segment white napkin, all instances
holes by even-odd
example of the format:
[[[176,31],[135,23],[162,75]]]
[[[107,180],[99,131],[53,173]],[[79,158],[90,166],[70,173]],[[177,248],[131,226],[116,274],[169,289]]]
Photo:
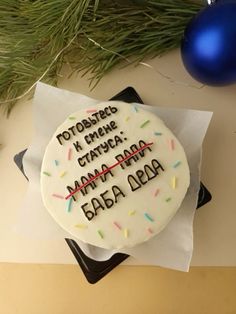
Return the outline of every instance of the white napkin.
[[[188,271],[193,249],[193,220],[196,208],[199,188],[199,176],[201,157],[201,146],[209,124],[212,114],[211,112],[200,111],[184,109],[175,109],[144,105],[139,105],[159,116],[173,132],[181,142],[185,150],[189,164],[191,175],[191,183],[187,194],[180,208],[177,213],[165,229],[159,234],[147,242],[133,248],[120,251],[128,254],[135,258],[139,263],[144,264],[157,265],[184,271]],[[61,239],[66,237],[74,239],[69,234],[58,226],[45,209],[41,198],[40,189],[40,169],[42,160],[46,146],[56,129],[71,113],[83,108],[99,103],[99,101],[90,98],[83,95],[59,89],[42,83],[38,83],[33,101],[34,113],[35,136],[23,159],[24,168],[29,181],[28,191],[17,221],[16,231],[26,236],[44,241],[55,239]],[[92,258],[98,260],[106,260],[117,251],[106,250],[86,244],[75,239],[85,253]],[[133,264],[131,259],[128,264]],[[66,249],[63,245],[61,249]],[[133,263],[137,265],[137,261]]]

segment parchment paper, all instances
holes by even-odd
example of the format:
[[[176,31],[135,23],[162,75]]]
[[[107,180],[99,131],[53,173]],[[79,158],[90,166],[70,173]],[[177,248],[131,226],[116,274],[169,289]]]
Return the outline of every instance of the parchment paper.
[[[189,189],[181,206],[177,213],[165,229],[159,234],[151,240],[133,248],[120,251],[128,254],[135,258],[135,263],[137,266],[137,259],[142,264],[157,265],[184,271],[188,271],[193,249],[193,220],[196,208],[200,179],[201,149],[202,143],[212,116],[211,112],[182,109],[176,109],[136,104],[154,113],[160,117],[179,139],[185,150],[189,164],[191,176],[191,181]],[[44,241],[67,237],[74,239],[56,224],[44,207],[41,197],[39,180],[40,178],[40,169],[42,160],[46,146],[57,127],[66,119],[68,115],[77,110],[99,103],[100,101],[78,94],[56,88],[42,83],[38,83],[33,100],[34,114],[35,136],[23,160],[24,168],[29,181],[29,185],[26,197],[24,202],[19,210],[19,215],[16,220],[15,231],[22,235]],[[106,250],[82,243],[80,240],[75,239],[85,253],[93,259],[104,260],[110,257],[117,251]],[[128,265],[132,264],[132,260],[130,260]],[[63,244],[62,249],[66,249]]]

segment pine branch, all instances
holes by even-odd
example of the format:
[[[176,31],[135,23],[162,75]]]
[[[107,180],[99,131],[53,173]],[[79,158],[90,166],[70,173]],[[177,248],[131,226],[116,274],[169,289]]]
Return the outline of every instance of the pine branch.
[[[58,75],[65,60],[70,63],[75,71],[82,71],[84,75],[88,72],[90,81],[93,86],[107,73],[120,62],[125,65],[131,62],[137,63],[147,57],[155,57],[178,47],[186,25],[193,16],[202,8],[201,4],[184,0],[136,0],[131,1],[97,0],[52,0],[48,1],[38,0],[34,1],[28,0],[1,0],[0,7],[0,102],[8,115],[16,101],[5,102],[25,93],[44,73],[43,81],[56,85]],[[64,48],[75,38],[75,39],[68,49]]]
[[[93,0],[55,0],[47,1],[35,0],[37,1],[23,0],[19,1],[15,0],[1,0],[0,9],[0,45],[5,48],[0,48],[0,103],[14,98],[20,95],[37,81],[48,68],[57,54],[78,31],[83,14]],[[60,55],[44,77],[44,81],[49,83],[56,84],[57,80],[57,76],[62,66],[63,55]],[[16,101],[8,101],[4,107],[6,113],[9,114]]]
[[[109,4],[105,7],[99,8],[96,14],[96,20],[85,19],[82,30],[82,34],[78,39],[76,48],[73,52],[81,57],[74,62],[76,70],[91,74],[90,79],[92,84],[97,82],[118,63],[123,61],[123,64],[130,64],[131,60],[137,63],[141,61],[146,57],[152,57],[159,56],[179,46],[183,32],[188,22],[199,10],[201,5],[180,0],[174,1],[147,1],[145,7],[138,5],[132,5],[132,10],[130,4],[123,4],[122,6],[118,3]],[[99,44],[98,46],[94,42]]]

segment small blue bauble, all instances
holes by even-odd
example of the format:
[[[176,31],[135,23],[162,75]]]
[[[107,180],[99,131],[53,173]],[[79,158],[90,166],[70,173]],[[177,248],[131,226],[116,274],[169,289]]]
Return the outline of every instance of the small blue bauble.
[[[181,45],[181,53],[183,62],[185,67],[192,77],[204,84],[211,85],[226,85],[236,82],[236,0],[218,0],[217,2],[207,7],[198,13],[192,20],[187,27]]]

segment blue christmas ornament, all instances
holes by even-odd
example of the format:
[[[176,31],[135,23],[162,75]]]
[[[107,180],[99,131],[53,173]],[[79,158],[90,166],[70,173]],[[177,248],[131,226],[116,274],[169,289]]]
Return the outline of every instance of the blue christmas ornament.
[[[192,77],[204,84],[211,85],[226,85],[236,82],[236,0],[218,0],[199,12],[192,20],[187,27],[185,31],[181,46],[181,53],[183,62],[185,67]]]

